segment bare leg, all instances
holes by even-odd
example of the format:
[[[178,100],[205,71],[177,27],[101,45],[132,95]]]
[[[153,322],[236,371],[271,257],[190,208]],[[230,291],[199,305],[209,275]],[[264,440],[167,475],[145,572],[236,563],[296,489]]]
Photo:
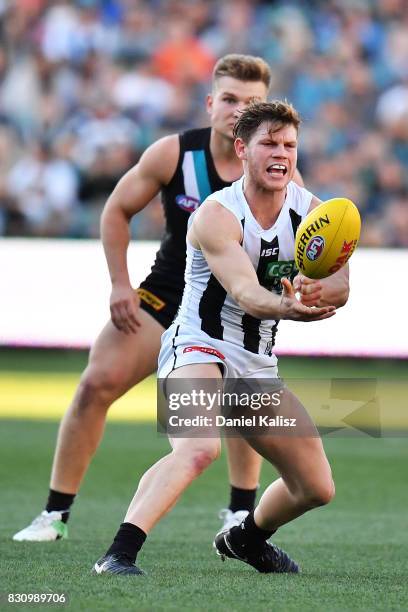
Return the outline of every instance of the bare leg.
[[[220,452],[220,438],[172,438],[173,450],[150,468],[143,476],[133,499],[128,509],[124,522],[136,525],[147,534],[160,519],[165,514],[173,507],[181,494],[187,487],[211,462],[217,458]],[[179,368],[171,373],[169,378],[176,378],[193,379],[204,378],[221,379],[221,372],[216,364],[196,364]]]
[[[262,458],[243,438],[233,437],[226,437],[225,440],[228,452],[228,463],[229,481],[232,486],[243,489],[253,489],[257,488],[259,484],[260,474],[262,463]]]
[[[329,465],[320,440],[316,438],[309,439],[302,438],[298,457],[291,459],[281,470],[282,477],[273,482],[264,492],[255,511],[255,520],[257,525],[267,530],[273,530],[301,515],[311,509],[329,503],[334,495],[334,486]]]
[[[91,351],[88,365],[83,374],[72,403],[63,418],[60,426],[54,458],[50,485],[52,489],[67,493],[75,494],[78,490],[83,477],[103,435],[107,411],[112,403],[137,383],[156,370],[160,345],[160,339],[164,328],[145,311],[141,310],[139,314],[141,326],[136,334],[127,335],[117,330],[109,321],[96,341]]]
[[[279,436],[271,435],[249,439],[251,445],[277,468],[282,477],[270,485],[262,496],[254,514],[256,524],[266,530],[273,530],[299,516],[310,509],[328,503],[334,495],[334,485],[329,464],[319,437],[287,436]],[[286,390],[285,401],[291,405],[291,414],[302,413],[304,409],[297,398],[290,391]]]

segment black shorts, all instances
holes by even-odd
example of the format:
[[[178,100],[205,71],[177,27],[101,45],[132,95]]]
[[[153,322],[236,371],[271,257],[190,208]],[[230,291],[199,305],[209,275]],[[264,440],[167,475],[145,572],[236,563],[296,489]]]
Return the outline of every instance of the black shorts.
[[[170,285],[168,275],[161,274],[156,271],[150,274],[140,285],[137,291],[140,298],[140,307],[147,312],[166,329],[170,326],[174,319],[180,305],[183,293],[183,286],[181,286],[180,280],[174,280]]]

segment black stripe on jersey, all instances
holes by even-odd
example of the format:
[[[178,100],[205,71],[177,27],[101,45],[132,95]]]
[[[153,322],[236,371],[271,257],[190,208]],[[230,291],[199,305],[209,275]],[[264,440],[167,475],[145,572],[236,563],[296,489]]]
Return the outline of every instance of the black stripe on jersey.
[[[211,274],[208,281],[206,289],[204,291],[199,304],[199,315],[201,319],[201,329],[210,336],[223,341],[223,333],[224,329],[221,320],[221,311],[225,301],[227,293],[226,291],[218,281],[213,274]]]
[[[269,350],[267,355],[272,356],[273,349],[275,345],[275,341],[279,323],[279,321],[276,321],[272,328],[271,333],[271,343],[270,348],[268,345]]]
[[[243,345],[246,350],[257,354],[259,351],[260,336],[259,331],[261,321],[249,314],[245,313],[242,318],[242,322],[241,323],[244,334]]]
[[[175,335],[173,336],[172,343],[173,350],[174,356],[174,360],[172,370],[172,372],[175,368],[176,364],[176,360],[177,356],[176,354],[175,339],[177,338],[179,331],[180,325],[178,325],[176,329]]]
[[[302,220],[302,217],[296,211],[291,208],[290,207],[289,211],[292,227],[294,238],[296,234],[296,232]]]
[[[257,274],[258,280],[261,286],[268,287],[268,284],[266,276],[268,265],[272,262],[279,260],[279,246],[278,235],[269,243],[261,238],[261,240],[259,259],[257,270]],[[259,352],[260,336],[259,332],[261,320],[245,313],[242,318],[241,324],[244,335],[243,344],[244,348],[249,351],[258,354]],[[270,251],[268,255],[262,257],[262,252]]]
[[[243,235],[242,236],[240,243],[241,247],[243,244],[244,233],[245,227],[245,218],[242,218],[241,221]]]

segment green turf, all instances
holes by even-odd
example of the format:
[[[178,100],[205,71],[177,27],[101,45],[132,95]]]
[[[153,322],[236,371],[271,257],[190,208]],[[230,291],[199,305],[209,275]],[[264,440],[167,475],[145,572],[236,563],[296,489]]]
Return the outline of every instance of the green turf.
[[[26,372],[60,372],[64,373],[68,372],[72,373],[81,372],[87,362],[87,351],[75,350],[33,349],[23,348],[0,348],[0,371]]]
[[[344,427],[344,419],[351,415],[355,427],[375,431],[381,429],[389,431],[408,430],[408,414],[406,410],[406,396],[408,392],[408,361],[326,359],[306,358],[302,359],[282,357],[280,361],[280,373],[307,407],[316,423],[325,427]],[[86,351],[24,350],[0,349],[0,418],[19,418],[59,420],[72,400],[81,372],[85,366],[87,358]],[[115,403],[108,415],[108,420],[131,421],[148,421],[156,418],[156,378],[151,376]],[[356,394],[349,396],[349,378],[370,378],[368,395]],[[333,394],[331,384],[333,378],[343,378],[341,394]],[[371,401],[375,398],[377,403]]]
[[[140,557],[140,564],[149,573],[146,578],[92,577],[89,569],[98,556],[104,552],[119,524],[141,473],[168,448],[165,440],[158,438],[151,424],[109,424],[102,446],[91,467],[71,518],[69,541],[41,544],[13,543],[10,538],[42,509],[46,495],[48,474],[57,425],[50,422],[2,420],[0,424],[0,473],[2,502],[0,506],[1,563],[0,590],[23,592],[67,592],[70,598],[70,609],[78,610],[209,611],[227,610],[294,611],[404,610],[408,608],[407,582],[408,578],[407,561],[408,537],[406,514],[408,503],[407,471],[408,451],[406,439],[324,439],[337,486],[337,495],[332,505],[312,512],[282,529],[275,539],[302,564],[303,574],[299,576],[259,575],[250,568],[231,561],[222,564],[211,549],[211,539],[218,526],[216,514],[227,499],[225,459],[218,461],[186,492],[177,507],[153,531]],[[272,468],[264,466],[263,485],[273,477]]]
[[[408,378],[408,360],[313,358],[284,357],[280,357],[279,366],[281,375],[287,377],[296,377],[300,378],[304,376],[325,377],[378,377]],[[87,362],[87,351],[75,350],[25,349],[0,348],[0,372],[45,372],[80,373],[84,368]]]
[[[337,486],[337,497],[329,507],[312,512],[282,530],[275,539],[304,566],[302,576],[260,576],[249,568],[233,562],[221,563],[211,549],[212,536],[218,527],[217,510],[227,502],[225,459],[218,461],[186,492],[178,506],[154,530],[140,558],[140,563],[148,572],[148,577],[134,580],[110,577],[91,577],[89,568],[111,541],[142,472],[167,450],[167,442],[155,434],[154,424],[109,424],[103,444],[92,465],[80,494],[70,523],[71,535],[68,541],[46,544],[13,543],[9,538],[43,508],[57,425],[53,422],[0,420],[0,480],[2,484],[0,512],[1,557],[0,591],[67,592],[74,610],[252,610],[403,610],[408,609],[406,508],[408,504],[406,477],[408,446],[406,439],[324,438]],[[9,393],[15,387],[17,400],[23,390],[34,406],[35,377],[47,382],[37,385],[38,401],[48,393],[51,405],[68,403],[79,375],[86,363],[86,352],[18,350],[0,350],[0,389],[6,402],[4,380]],[[307,359],[281,358],[280,373],[286,377],[376,377],[406,380],[408,375],[407,361]],[[264,466],[263,486],[273,478],[272,468]],[[155,387],[153,377],[144,391],[150,394]]]

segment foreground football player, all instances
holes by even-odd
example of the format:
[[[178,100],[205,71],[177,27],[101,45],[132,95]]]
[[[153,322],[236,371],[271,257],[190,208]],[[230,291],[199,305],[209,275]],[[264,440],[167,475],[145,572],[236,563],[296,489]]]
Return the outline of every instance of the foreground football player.
[[[331,305],[310,308],[296,298],[294,288],[287,278],[273,277],[271,263],[293,258],[295,233],[298,224],[320,200],[292,181],[296,169],[299,116],[291,104],[277,102],[254,104],[242,113],[234,128],[236,155],[244,163],[244,176],[229,187],[212,194],[194,215],[187,236],[186,284],[180,309],[174,322],[162,337],[158,374],[165,382],[166,393],[191,383],[191,391],[197,379],[212,380],[220,390],[223,376],[233,379],[278,379],[277,360],[272,350],[278,323],[282,318],[297,321],[319,321],[334,316],[336,307],[344,304],[348,297],[348,271],[345,267],[335,275],[321,282],[331,295]],[[299,430],[293,435],[264,435],[258,429],[247,437],[251,446],[275,466],[281,476],[267,488],[254,512],[250,512],[241,524],[216,535],[215,545],[219,554],[246,562],[261,572],[298,572],[298,566],[287,554],[267,541],[278,528],[316,506],[327,504],[335,494],[332,475],[320,438],[299,400],[286,388],[282,390],[281,411],[299,418]],[[115,574],[136,575],[144,573],[134,562],[151,528],[172,508],[183,491],[220,453],[220,438],[212,431],[213,437],[171,437],[172,450],[145,473],[113,542],[103,557],[94,564],[96,574]]]
[[[67,536],[67,522],[72,504],[91,460],[102,438],[108,409],[115,400],[156,370],[162,332],[172,323],[179,306],[184,286],[186,228],[189,216],[210,193],[226,187],[242,175],[242,162],[235,154],[232,131],[237,112],[246,107],[251,100],[266,100],[271,78],[269,66],[260,58],[241,55],[227,55],[219,60],[214,68],[212,93],[207,98],[207,109],[211,119],[211,128],[190,130],[183,134],[165,137],[148,148],[136,166],[121,179],[108,201],[102,217],[102,237],[112,283],[111,304],[111,319],[100,334],[91,350],[88,364],[72,402],[61,423],[54,458],[48,499],[44,511],[26,528],[15,534],[14,539],[21,541],[37,541],[54,540]],[[130,283],[126,258],[130,235],[129,224],[131,217],[144,208],[160,190],[166,218],[166,232],[150,274],[135,293]],[[260,474],[261,457],[244,441],[229,439],[229,471],[231,487],[230,506],[224,513],[225,524],[237,524],[253,507]],[[306,300],[307,294],[320,292],[319,285],[303,288]]]

